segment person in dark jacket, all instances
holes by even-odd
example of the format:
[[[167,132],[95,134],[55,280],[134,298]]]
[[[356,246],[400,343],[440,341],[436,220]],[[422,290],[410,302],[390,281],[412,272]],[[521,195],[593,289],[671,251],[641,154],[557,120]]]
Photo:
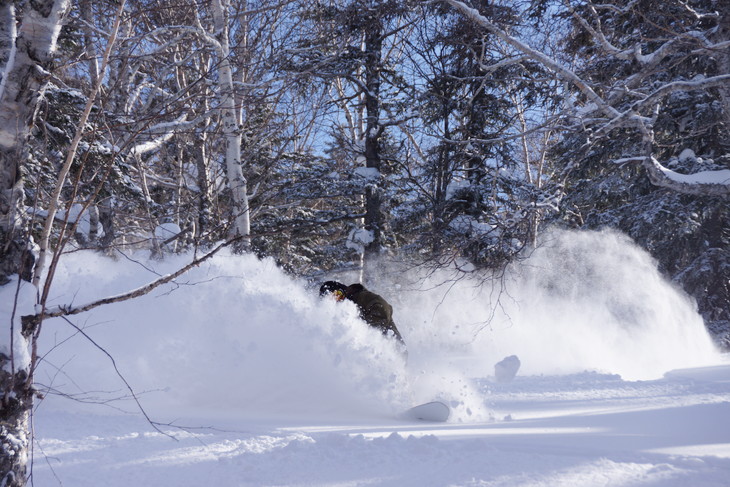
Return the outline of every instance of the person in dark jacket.
[[[386,336],[393,336],[400,344],[405,351],[405,343],[392,318],[392,306],[383,298],[379,295],[365,289],[363,285],[358,283],[347,286],[336,281],[326,281],[320,288],[320,296],[329,295],[333,296],[337,301],[341,301],[345,299],[352,301],[357,305],[362,319],[371,326],[378,329]]]

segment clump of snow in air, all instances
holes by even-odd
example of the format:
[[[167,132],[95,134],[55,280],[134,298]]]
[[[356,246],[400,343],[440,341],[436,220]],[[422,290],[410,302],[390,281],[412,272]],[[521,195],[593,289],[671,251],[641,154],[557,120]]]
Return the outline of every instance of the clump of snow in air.
[[[214,410],[221,414],[306,415],[354,415],[391,413],[408,404],[403,383],[403,361],[391,343],[359,320],[354,304],[323,300],[303,282],[288,277],[269,260],[261,261],[252,256],[221,255],[193,269],[175,283],[136,300],[104,306],[71,321],[95,341],[95,345],[62,320],[48,320],[43,346],[47,353],[38,376],[40,382],[58,384],[58,370],[74,381],[64,382],[70,393],[109,390],[101,385],[115,383],[123,388],[102,348],[116,358],[120,370],[136,390],[144,391],[144,401],[152,411],[182,415]],[[191,257],[170,257],[160,262],[119,259],[115,262],[95,254],[83,252],[67,256],[61,263],[52,304],[83,303],[140,286],[184,265]]]
[[[211,410],[234,414],[355,416],[392,414],[411,405],[438,399],[452,406],[454,421],[483,421],[491,415],[471,378],[493,376],[495,363],[514,354],[521,363],[520,374],[563,374],[589,370],[619,375],[628,380],[657,378],[670,369],[707,364],[718,356],[691,301],[660,275],[649,256],[623,236],[608,232],[553,232],[528,260],[510,270],[504,281],[464,280],[417,289],[405,285],[391,295],[385,282],[372,288],[394,304],[394,318],[408,345],[409,357],[405,364],[392,343],[359,320],[354,304],[320,299],[315,286],[287,276],[269,260],[226,254],[211,259],[176,281],[141,298],[100,308],[71,319],[95,344],[60,319],[48,320],[42,338],[44,358],[38,373],[39,381],[55,388],[61,381],[69,394],[105,390],[109,396],[127,394],[102,349],[115,357],[120,369],[151,409],[185,415]],[[93,253],[77,252],[63,258],[49,305],[84,303],[132,289],[186,264],[190,256],[169,257],[162,261],[111,260]],[[119,384],[115,393],[102,384]]]
[[[495,365],[494,371],[494,375],[497,382],[509,382],[514,379],[518,372],[521,364],[519,358],[514,355],[506,357]]]
[[[365,247],[374,241],[374,234],[372,230],[368,230],[364,228],[359,228],[357,227],[352,229],[349,233],[345,244],[347,248],[354,250],[359,253],[363,253]]]
[[[380,176],[380,172],[377,168],[367,167],[358,167],[354,170],[354,174],[363,178],[367,180],[372,180],[370,181],[377,180]]]
[[[520,286],[515,299],[508,307],[516,321],[514,329],[521,328],[516,337],[496,327],[492,335],[498,345],[503,340],[512,343],[518,356],[525,359],[533,355],[540,357],[535,363],[527,363],[525,367],[534,373],[541,368],[554,372],[571,371],[581,368],[618,374],[627,380],[659,378],[669,369],[705,365],[717,360],[717,353],[692,300],[658,272],[655,262],[647,253],[621,234],[609,231],[599,232],[556,232],[551,234],[528,262],[520,268]]]

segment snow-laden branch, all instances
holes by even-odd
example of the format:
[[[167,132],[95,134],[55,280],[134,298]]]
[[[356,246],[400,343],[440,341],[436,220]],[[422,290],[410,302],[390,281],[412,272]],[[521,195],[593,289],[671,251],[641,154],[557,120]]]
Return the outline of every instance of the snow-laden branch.
[[[622,127],[632,126],[641,129],[640,125],[647,125],[647,118],[640,115],[641,111],[650,108],[657,103],[661,99],[677,91],[690,91],[699,90],[722,86],[730,83],[730,74],[727,75],[723,75],[686,81],[677,81],[669,83],[663,85],[653,92],[632,104],[629,108],[622,112],[595,131],[593,135],[595,137],[607,136],[613,130]]]
[[[188,127],[185,113],[173,121],[160,123],[150,127],[147,131],[153,134],[159,134],[160,136],[156,138],[136,145],[131,149],[130,154],[134,156],[139,156],[143,154],[157,149],[172,138],[175,134],[184,128]]]
[[[565,1],[564,3],[569,10],[574,19],[596,39],[605,51],[610,54],[615,56],[620,59],[629,59],[632,55],[635,49],[627,49],[623,50],[613,45],[605,36],[602,31],[600,18],[597,13],[593,5],[589,2],[587,7],[598,28],[595,28],[573,9],[569,2]]]
[[[658,160],[653,157],[647,157],[644,161],[643,166],[647,169],[650,179],[653,184],[680,192],[686,194],[703,195],[726,196],[730,193],[730,169],[719,170],[703,171],[687,175],[678,173],[662,165]]]
[[[593,136],[607,136],[611,130],[621,127],[633,127],[641,133],[644,146],[643,154],[635,159],[641,161],[653,184],[688,194],[729,196],[730,192],[730,183],[727,170],[715,171],[706,171],[697,175],[681,175],[666,168],[651,154],[654,141],[652,129],[653,117],[642,115],[642,111],[654,110],[660,100],[677,91],[690,91],[725,87],[730,81],[730,73],[706,78],[668,83],[660,87],[648,95],[639,94],[640,98],[625,110],[620,111],[612,105],[616,100],[604,99],[573,71],[542,52],[520,41],[490,21],[475,9],[468,6],[460,0],[442,0],[465,16],[518,51],[544,66],[562,80],[575,86],[586,98],[586,113],[600,112],[603,116],[595,120],[605,123]],[[720,44],[712,44],[702,32],[693,31],[666,42],[651,54],[642,55],[640,49],[631,49],[632,54],[640,63],[654,65],[672,52],[677,43],[691,39],[699,43],[702,48],[710,49]],[[628,51],[621,50],[610,44],[600,31],[600,22],[597,29],[591,27],[583,18],[577,17],[580,22],[608,52],[619,58],[628,59]],[[642,80],[645,76],[639,73],[632,83]]]
[[[730,74],[726,74],[707,78],[701,77],[687,81],[674,81],[663,85],[645,98],[635,104],[637,109],[654,104],[661,98],[665,97],[670,94],[679,91],[693,91],[724,86],[730,83]]]
[[[710,13],[706,13],[702,14],[698,12],[687,3],[689,2],[684,1],[679,3],[698,20],[710,18],[717,18],[720,14],[716,11]]]
[[[727,194],[727,188],[730,183],[730,169],[701,171],[696,173],[688,174],[679,173],[668,168],[654,157],[642,157],[637,156],[612,160],[614,164],[641,163],[647,170],[652,184],[686,194],[723,196]]]
[[[638,0],[632,0],[623,6],[619,6],[612,4],[599,4],[594,6],[605,10],[610,10],[619,14],[626,14],[630,12],[638,2]]]
[[[202,25],[194,26],[186,25],[169,25],[155,28],[137,36],[130,36],[123,39],[123,41],[135,44],[143,43],[150,38],[168,38],[172,34],[183,34],[198,35],[201,31],[206,32]]]
[[[593,103],[609,116],[614,117],[619,115],[618,111],[607,103],[582,79],[574,72],[552,58],[515,38],[491,22],[475,9],[458,0],[443,0],[451,5],[465,16],[473,21],[514,48],[541,64],[565,80],[570,82],[578,88],[586,97],[589,103]]]
[[[640,42],[626,49],[621,49],[613,45],[605,36],[602,30],[600,18],[594,5],[589,1],[586,5],[591,16],[597,27],[595,28],[570,6],[569,2],[565,1],[565,5],[570,9],[571,14],[579,23],[597,41],[607,54],[614,56],[618,59],[625,60],[635,59],[639,63],[644,66],[656,66],[665,58],[676,50],[675,46],[685,41],[690,40],[698,42],[706,48],[711,48],[711,44],[703,32],[697,31],[690,31],[672,38],[665,42],[652,52],[646,54],[642,53],[642,48]]]

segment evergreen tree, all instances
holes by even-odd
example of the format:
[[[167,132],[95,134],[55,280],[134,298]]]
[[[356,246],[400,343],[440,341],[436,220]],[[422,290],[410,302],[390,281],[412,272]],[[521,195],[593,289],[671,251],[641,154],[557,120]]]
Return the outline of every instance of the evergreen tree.
[[[313,28],[303,36],[291,69],[321,80],[334,96],[333,104],[341,110],[333,116],[335,129],[334,140],[338,145],[330,151],[344,156],[343,161],[348,161],[348,171],[356,172],[362,178],[363,218],[361,227],[352,229],[349,235],[349,246],[361,248],[363,277],[366,282],[377,274],[373,267],[386,244],[388,179],[393,153],[389,143],[388,127],[397,123],[396,116],[390,109],[397,101],[400,91],[399,79],[393,67],[400,52],[399,40],[411,21],[414,9],[410,2],[387,0],[346,0],[334,2],[319,1],[305,7],[303,17]]]
[[[410,248],[424,256],[424,250],[439,266],[461,256],[481,268],[500,268],[513,259],[525,245],[533,241],[531,220],[542,201],[540,194],[543,179],[530,162],[530,150],[519,149],[528,136],[525,104],[546,110],[550,99],[541,84],[529,84],[528,79],[545,74],[539,65],[506,51],[498,38],[485,32],[473,22],[437,4],[418,29],[410,48],[414,85],[423,86],[420,93],[420,117],[409,126],[415,162],[402,181],[419,196],[410,210],[403,212],[401,223],[411,233]],[[486,2],[479,2],[480,11],[507,29],[518,29],[520,13],[515,6],[500,6]]]
[[[665,2],[660,9],[652,8],[649,1],[613,2],[611,8],[582,1],[572,12],[566,12],[575,23],[568,44],[581,66],[580,76],[620,110],[630,111],[647,93],[655,97],[645,113],[653,134],[651,152],[670,170],[684,175],[711,170],[713,175],[730,168],[727,83],[702,85],[705,80],[728,78],[730,53],[718,47],[730,40],[727,27],[730,16],[730,7],[711,1]],[[656,258],[661,270],[681,284],[696,300],[708,326],[727,346],[730,342],[730,309],[722,304],[730,301],[730,216],[726,195],[705,194],[701,189],[689,193],[657,186],[644,166],[637,165],[633,155],[644,150],[646,139],[630,127],[615,126],[603,136],[574,113],[571,121],[575,130],[566,133],[556,152],[568,185],[564,219],[586,228],[615,227],[627,233]]]

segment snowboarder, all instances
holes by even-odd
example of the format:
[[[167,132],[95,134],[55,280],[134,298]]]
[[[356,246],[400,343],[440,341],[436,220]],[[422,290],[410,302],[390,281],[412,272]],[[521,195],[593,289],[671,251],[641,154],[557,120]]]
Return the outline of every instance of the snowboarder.
[[[320,288],[320,296],[330,295],[338,301],[346,299],[355,303],[359,310],[361,318],[371,326],[378,329],[386,336],[392,336],[396,338],[404,354],[405,354],[405,343],[392,318],[392,306],[383,298],[379,295],[365,289],[362,284],[356,283],[348,286],[336,281],[326,281]]]

